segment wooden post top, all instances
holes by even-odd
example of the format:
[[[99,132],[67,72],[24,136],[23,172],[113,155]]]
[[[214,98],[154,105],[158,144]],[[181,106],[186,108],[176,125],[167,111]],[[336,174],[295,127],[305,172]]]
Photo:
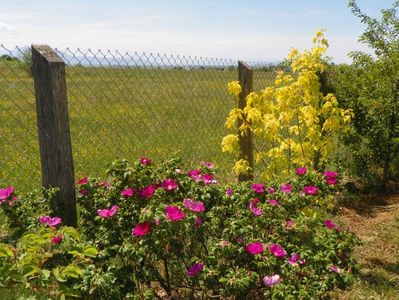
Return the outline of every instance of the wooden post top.
[[[63,59],[49,46],[47,45],[32,45],[32,51],[36,51],[49,62],[52,63],[64,63]]]
[[[253,70],[248,64],[243,61],[238,61],[238,63],[239,67],[243,67],[249,70]]]

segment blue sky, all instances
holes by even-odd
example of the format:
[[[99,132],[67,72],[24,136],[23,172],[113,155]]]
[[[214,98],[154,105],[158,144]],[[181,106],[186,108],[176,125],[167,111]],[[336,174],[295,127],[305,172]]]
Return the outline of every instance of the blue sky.
[[[209,0],[195,1],[171,0],[143,0],[139,1],[116,0],[76,1],[39,0],[31,1],[9,0],[0,0],[0,43],[10,47],[17,45],[22,46],[32,44],[48,44],[53,47],[63,47],[119,50],[131,52],[153,52],[249,60],[276,61],[283,59],[291,47],[302,49],[310,47],[311,38],[314,32],[321,28],[327,29],[326,35],[330,42],[328,54],[336,62],[348,62],[347,53],[352,50],[366,48],[356,42],[365,27],[352,15],[347,5],[347,0],[279,0],[248,0],[244,1],[230,0]],[[359,6],[369,15],[378,17],[381,9],[390,7],[395,0],[358,0]]]

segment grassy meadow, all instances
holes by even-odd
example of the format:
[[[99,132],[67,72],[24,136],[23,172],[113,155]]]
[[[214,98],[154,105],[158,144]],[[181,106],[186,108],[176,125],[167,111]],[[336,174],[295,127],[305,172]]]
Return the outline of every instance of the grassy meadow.
[[[227,133],[224,124],[229,111],[234,105],[234,98],[227,93],[227,82],[237,79],[237,71],[231,68],[219,69],[214,68],[202,69],[168,68],[163,69],[130,67],[119,68],[74,66],[66,68],[70,124],[76,178],[86,175],[100,175],[108,162],[118,158],[125,158],[132,160],[145,156],[155,159],[169,158],[173,153],[182,158],[186,166],[194,166],[202,160],[214,162],[220,169],[220,173],[224,179],[233,179],[231,172],[233,161],[232,157],[222,153],[220,144],[223,136]],[[40,165],[33,81],[28,72],[26,66],[17,61],[0,60],[0,107],[2,151],[2,158],[0,162],[0,186],[13,185],[21,192],[40,186]],[[254,71],[254,89],[259,90],[271,83],[274,77],[272,72],[258,70]]]

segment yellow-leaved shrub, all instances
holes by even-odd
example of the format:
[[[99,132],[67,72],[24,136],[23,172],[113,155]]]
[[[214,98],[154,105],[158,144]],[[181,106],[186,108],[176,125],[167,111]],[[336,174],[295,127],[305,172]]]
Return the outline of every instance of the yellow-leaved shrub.
[[[255,140],[261,144],[259,148],[255,144],[255,163],[262,162],[266,164],[263,175],[265,181],[272,177],[285,176],[300,166],[321,167],[327,163],[328,159],[339,144],[338,135],[348,130],[352,115],[351,111],[340,108],[334,94],[328,94],[324,96],[320,89],[319,75],[323,73],[325,66],[323,56],[328,47],[328,42],[324,36],[323,31],[319,31],[314,36],[312,49],[301,52],[293,48],[287,57],[291,62],[291,72],[278,71],[273,85],[266,87],[263,91],[250,93],[246,99],[246,105],[244,109],[234,108],[230,113],[226,122],[227,128],[237,131],[236,135],[231,134],[225,137],[222,143],[224,152],[238,153],[238,133],[244,135],[248,129],[255,135]],[[244,162],[240,159],[233,168],[236,173],[247,173],[249,164]],[[230,93],[238,98],[241,91],[240,84],[236,81],[229,84],[228,88]],[[238,119],[242,120],[242,125],[237,129]]]

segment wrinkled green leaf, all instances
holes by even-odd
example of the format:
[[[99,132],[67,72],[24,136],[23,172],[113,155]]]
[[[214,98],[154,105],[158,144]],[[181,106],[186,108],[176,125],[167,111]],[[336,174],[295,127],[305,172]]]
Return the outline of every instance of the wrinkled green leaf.
[[[13,255],[13,247],[7,244],[5,244],[1,243],[0,246],[0,257],[12,257]]]
[[[37,266],[32,264],[27,264],[23,266],[21,275],[26,277],[34,274],[38,273],[39,270]]]
[[[41,270],[42,275],[44,278],[44,279],[48,280],[49,276],[50,278],[51,271],[46,269],[42,269],[44,270]]]
[[[58,266],[57,268],[56,268],[52,270],[53,274],[57,281],[61,282],[65,282],[66,281],[66,277],[62,274],[61,275],[60,270]]]
[[[80,235],[79,233],[75,228],[71,227],[63,227],[62,230],[63,233],[70,236],[76,240],[76,241],[80,241]]]
[[[89,246],[85,248],[83,252],[84,255],[90,257],[96,257],[98,255],[98,251],[95,247]]]
[[[79,278],[80,276],[83,272],[77,265],[69,265],[66,267],[61,272],[61,274],[64,276],[75,278]]]

